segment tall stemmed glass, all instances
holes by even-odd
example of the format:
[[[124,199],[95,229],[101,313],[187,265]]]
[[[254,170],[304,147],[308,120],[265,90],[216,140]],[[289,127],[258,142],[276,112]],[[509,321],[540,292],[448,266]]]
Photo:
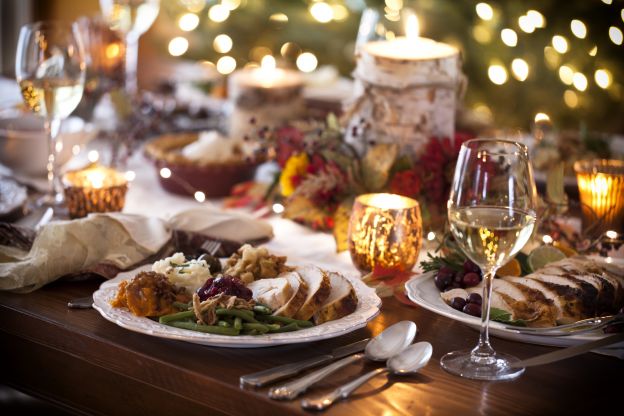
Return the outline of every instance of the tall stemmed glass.
[[[135,95],[138,89],[137,80],[138,49],[140,36],[150,28],[158,15],[160,7],[160,0],[100,0],[100,6],[103,14],[111,29],[120,32],[125,37],[126,47],[126,73],[125,86],[126,90],[131,97]]]
[[[77,28],[74,24],[58,22],[38,22],[23,26],[20,32],[17,49],[16,64],[16,76],[20,86],[24,102],[29,109],[44,118],[44,124],[48,139],[49,156],[47,166],[49,189],[48,194],[40,201],[42,205],[60,205],[63,201],[62,187],[57,160],[57,154],[62,148],[62,143],[57,140],[62,120],[68,117],[78,105],[82,97],[85,78],[85,63],[83,47]]]
[[[443,356],[440,363],[445,370],[463,377],[482,380],[501,380],[514,378],[523,373],[524,368],[512,368],[511,364],[518,361],[515,357],[495,352],[490,344],[488,329],[493,278],[497,270],[519,251],[531,237],[536,220],[536,192],[527,147],[515,142],[500,140],[476,139],[464,143],[461,148],[454,175],[453,185],[448,203],[448,216],[452,234],[465,254],[482,269],[484,276],[481,329],[478,345],[472,350],[450,352]]]

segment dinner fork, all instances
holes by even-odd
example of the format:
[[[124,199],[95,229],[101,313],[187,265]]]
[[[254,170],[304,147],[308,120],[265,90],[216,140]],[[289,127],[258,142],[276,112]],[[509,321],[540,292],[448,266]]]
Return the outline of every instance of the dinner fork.
[[[216,254],[220,249],[222,245],[221,241],[217,240],[207,240],[201,245],[201,249],[205,251],[212,256],[215,256]],[[199,257],[201,258],[203,255]]]
[[[569,324],[552,327],[542,328],[519,327],[517,326],[505,325],[505,329],[510,330],[518,334],[548,336],[569,336],[594,331],[615,323],[624,322],[624,313],[617,313],[619,314],[590,318],[582,320]]]

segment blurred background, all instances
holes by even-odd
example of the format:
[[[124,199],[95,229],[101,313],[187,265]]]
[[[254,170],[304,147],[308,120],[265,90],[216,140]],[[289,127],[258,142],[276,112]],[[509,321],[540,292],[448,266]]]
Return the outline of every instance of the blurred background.
[[[464,106],[476,115],[498,127],[529,128],[536,118],[548,117],[559,128],[624,132],[624,75],[623,58],[624,0],[539,0],[515,1],[425,0],[162,0],[160,13],[154,25],[140,40],[139,78],[142,88],[153,89],[169,78],[181,64],[195,63],[198,71],[224,76],[238,68],[257,64],[267,52],[278,58],[279,65],[296,67],[305,72],[319,71],[326,76],[349,77],[354,64],[353,50],[361,12],[368,6],[379,7],[389,20],[405,7],[414,8],[418,15],[423,36],[450,43],[461,49],[464,60],[463,68],[469,80]],[[1,46],[0,66],[5,77],[12,78],[17,34],[22,23],[43,19],[73,20],[83,15],[96,15],[99,10],[99,0],[0,0]]]

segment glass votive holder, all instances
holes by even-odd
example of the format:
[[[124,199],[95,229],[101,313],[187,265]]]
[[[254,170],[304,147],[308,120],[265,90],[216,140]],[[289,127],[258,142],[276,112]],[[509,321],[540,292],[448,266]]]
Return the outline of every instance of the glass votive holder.
[[[125,197],[128,187],[125,175],[113,169],[97,165],[92,165],[84,169],[67,172],[63,177],[64,192],[69,213],[70,219],[86,217],[89,213],[116,212],[123,210],[125,202]]]
[[[422,243],[422,219],[419,205],[416,200],[399,195],[379,193],[381,194],[366,194],[358,196],[354,203],[349,225],[348,239],[350,255],[356,268],[364,273],[370,272],[376,267],[381,267],[388,270],[405,271],[411,270],[417,261]]]
[[[599,226],[598,232],[604,232],[610,230],[623,231],[624,223],[624,161],[617,160],[597,159],[595,160],[583,160],[575,162],[574,169],[576,173],[582,212],[583,228],[587,229],[591,226]]]

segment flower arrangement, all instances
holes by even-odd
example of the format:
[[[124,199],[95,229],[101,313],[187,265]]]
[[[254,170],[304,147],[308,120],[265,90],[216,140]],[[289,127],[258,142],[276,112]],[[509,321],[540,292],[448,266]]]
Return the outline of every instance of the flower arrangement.
[[[347,229],[353,199],[360,194],[372,192],[389,192],[404,195],[418,200],[428,229],[441,228],[446,217],[445,204],[450,187],[458,153],[462,143],[472,137],[466,134],[458,134],[453,138],[431,138],[420,156],[416,158],[401,154],[397,145],[384,143],[368,143],[364,152],[360,153],[346,140],[336,117],[331,113],[325,121],[294,122],[289,125],[273,129],[265,128],[258,130],[256,139],[260,144],[260,152],[269,158],[275,160],[280,169],[275,181],[265,196],[266,201],[281,200],[284,206],[283,216],[318,230],[333,231],[338,251],[346,250],[347,246]],[[242,186],[245,190],[250,191],[249,186]]]

